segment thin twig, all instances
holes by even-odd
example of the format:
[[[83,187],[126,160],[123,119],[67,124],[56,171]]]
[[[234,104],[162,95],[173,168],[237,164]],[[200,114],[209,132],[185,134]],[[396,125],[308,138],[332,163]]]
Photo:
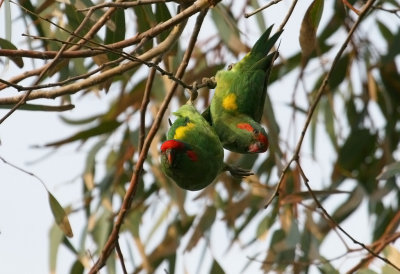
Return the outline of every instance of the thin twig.
[[[141,150],[145,139],[145,116],[147,109],[147,107],[150,101],[150,95],[152,87],[154,80],[156,70],[154,66],[150,70],[149,77],[147,78],[146,85],[144,93],[140,110],[140,120],[139,141],[138,148],[139,154]],[[156,64],[161,61],[160,57],[156,59],[158,60],[154,60],[155,65]]]
[[[121,227],[126,215],[126,213],[130,208],[134,198],[143,166],[145,160],[152,141],[160,125],[168,105],[178,86],[177,82],[173,82],[172,86],[161,105],[157,115],[144,142],[143,147],[137,162],[129,185],[112,231],[98,259],[89,272],[89,274],[97,273],[105,264],[107,259],[111,254],[115,246],[118,235]],[[208,10],[209,9],[205,8],[199,13],[194,30],[187,49],[185,52],[183,59],[176,73],[176,78],[182,78],[189,61],[197,39],[198,34],[205,16]],[[203,7],[208,7],[209,3],[206,0]]]
[[[63,45],[54,58],[55,59],[52,59],[50,63],[46,64],[43,68],[43,70],[39,73],[38,77],[33,85],[37,85],[43,78],[45,74],[49,71],[56,65],[58,60],[59,60],[62,53],[63,52],[67,49],[67,44],[63,44]],[[25,104],[26,100],[32,92],[34,90],[30,89],[25,94],[12,109],[9,110],[0,120],[0,124],[1,124],[13,113],[23,104]],[[84,26],[85,22],[87,22],[87,20],[88,16],[87,16],[73,33],[73,34],[77,34]],[[75,36],[70,36],[67,40],[68,42],[73,40]]]
[[[298,160],[296,160],[300,173],[307,188],[313,198],[314,202],[316,203],[318,207],[331,222],[344,234],[355,244],[361,246],[364,250],[368,251],[371,255],[377,258],[390,265],[397,270],[400,271],[400,268],[398,267],[389,260],[388,259],[381,256],[365,245],[365,244],[358,241],[354,238],[335,221],[325,209],[321,204],[315,195],[310,186],[308,182],[310,182],[309,181],[301,167],[301,166]],[[349,271],[348,273],[354,273],[353,271]],[[373,2],[374,0],[370,1]]]
[[[122,269],[124,274],[127,274],[128,273],[124,262],[124,258],[119,244],[119,241],[117,241],[116,244],[116,249],[121,265]]]
[[[392,218],[390,222],[386,227],[385,231],[382,236],[380,240],[376,241],[376,246],[371,247],[371,249],[373,249],[375,253],[380,253],[387,245],[395,240],[400,237],[400,233],[391,234],[396,230],[400,221],[400,212],[397,212],[395,216]],[[353,273],[357,272],[357,270],[366,266],[375,257],[377,257],[375,255],[371,253],[371,254],[364,258],[356,265],[347,272],[349,273]]]
[[[95,77],[88,78],[79,82],[68,85],[51,91],[44,90],[40,90],[32,92],[25,98],[21,98],[21,96],[17,96],[0,99],[0,104],[10,104],[24,100],[22,101],[32,100],[40,98],[47,98],[52,99],[64,95],[73,94],[83,89],[103,82],[117,75],[120,75],[129,70],[137,66],[137,61],[132,63],[125,63],[103,72]],[[151,29],[136,36],[142,39],[146,37],[153,37],[165,29],[170,27],[174,24],[178,24],[200,10],[215,2],[208,0],[198,0],[189,7],[178,14],[174,17],[158,25]],[[165,45],[172,41],[167,40],[171,37],[169,36],[156,47],[150,50],[138,57],[129,57],[143,61],[148,60],[158,55],[165,50]],[[192,86],[184,86],[190,88]],[[182,81],[181,84],[185,85]]]
[[[372,8],[386,12],[391,13],[398,17],[399,18],[400,18],[399,11],[400,13],[400,8],[393,9],[389,9],[385,8],[381,5],[375,5],[377,6],[373,6]]]
[[[38,176],[31,172],[17,166],[9,162],[2,157],[0,155],[0,160],[5,164],[10,166],[16,169],[33,177],[39,181],[44,187],[47,191],[47,187],[42,179],[41,180]]]
[[[284,29],[284,27],[288,21],[291,16],[298,1],[299,0],[293,0],[292,4],[289,9],[289,10],[286,15],[284,19],[279,27],[280,28],[276,31],[278,32]]]
[[[207,5],[212,5],[214,1],[208,0],[199,0],[194,3],[188,8],[179,13],[175,16],[151,28],[144,32],[138,34],[131,38],[127,39],[107,45],[108,48],[119,49],[131,46],[141,41],[145,37],[152,38],[156,36],[162,32],[174,26],[196,13]],[[9,50],[4,50],[0,49],[0,56],[6,56],[25,57],[38,58],[47,59],[54,58],[58,51],[49,51],[37,52],[32,56],[27,54],[33,53],[33,51]],[[63,58],[76,58],[89,57],[105,53],[99,48],[95,48],[88,50],[82,50],[68,51],[64,52],[61,56]],[[215,2],[219,2],[220,0],[215,1]]]
[[[248,13],[245,13],[244,16],[246,18],[248,18],[261,11],[265,9],[282,1],[283,0],[271,0],[269,3],[264,6],[257,9],[252,12]]]
[[[282,171],[278,182],[276,186],[274,191],[266,203],[265,209],[271,203],[274,198],[278,196],[279,190],[287,171],[290,167],[291,163],[298,160],[303,141],[309,125],[313,116],[315,110],[321,98],[330,77],[339,60],[351,39],[354,32],[357,28],[361,22],[365,15],[372,5],[375,0],[368,0],[356,21],[350,30],[345,40],[336,55],[334,59],[330,69],[326,74],[308,111],[307,117],[297,144],[294,153],[292,157],[288,162]]]
[[[110,2],[99,4],[89,8],[78,9],[77,11],[84,11],[102,9],[102,8],[111,7],[127,9],[128,8],[137,6],[142,5],[154,4],[159,3],[164,3],[174,1],[172,0],[137,0],[139,1],[129,2]]]

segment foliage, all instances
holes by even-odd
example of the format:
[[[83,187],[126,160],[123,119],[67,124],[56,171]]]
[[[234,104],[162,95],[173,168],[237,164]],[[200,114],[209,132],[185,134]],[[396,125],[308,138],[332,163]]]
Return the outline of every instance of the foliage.
[[[396,60],[400,52],[399,4],[395,1],[370,1],[354,4],[365,7],[358,15],[344,8],[342,1],[293,1],[294,11],[302,10],[304,17],[295,23],[301,27],[298,52],[288,53],[281,51],[270,76],[270,86],[286,83],[289,87],[290,127],[304,124],[304,131],[294,130],[296,144],[292,143],[293,136],[285,132],[287,126],[277,116],[276,105],[270,96],[266,98],[263,120],[270,138],[270,148],[267,153],[258,155],[242,155],[226,152],[228,163],[251,169],[255,174],[242,181],[223,174],[211,185],[199,192],[191,193],[181,189],[160,171],[158,146],[165,139],[169,115],[167,109],[175,110],[188,99],[185,89],[194,89],[194,81],[199,88],[198,109],[205,109],[213,93],[209,78],[248,51],[251,44],[245,41],[245,29],[261,33],[272,23],[278,28],[284,28],[286,18],[296,20],[290,8],[282,22],[265,22],[263,14],[287,1],[281,1],[248,19],[244,18],[244,11],[259,8],[257,1],[208,1],[204,0],[108,2],[76,1],[26,1],[10,4],[16,6],[26,25],[25,33],[31,33],[24,51],[9,39],[0,37],[0,54],[2,63],[14,62],[20,73],[11,79],[1,79],[0,106],[8,110],[1,123],[18,108],[33,111],[65,111],[74,108],[74,102],[92,92],[103,98],[114,96],[107,111],[101,114],[95,111],[86,117],[71,119],[65,114],[60,117],[76,131],[62,140],[47,140],[47,146],[56,149],[70,143],[84,144],[89,148],[86,164],[81,175],[83,207],[79,208],[69,205],[68,215],[83,211],[85,215],[84,229],[73,237],[80,237],[81,245],[74,245],[54,226],[51,230],[51,270],[55,270],[58,246],[63,245],[77,257],[70,273],[95,272],[105,265],[109,273],[115,273],[119,263],[130,272],[164,270],[174,274],[181,253],[201,248],[203,242],[214,248],[219,245],[210,241],[216,229],[224,228],[231,241],[224,246],[239,244],[242,258],[247,257],[243,272],[251,265],[257,265],[264,271],[291,271],[298,274],[313,269],[323,273],[344,272],[326,250],[324,244],[328,236],[337,237],[337,245],[346,247],[346,251],[339,259],[351,257],[353,252],[361,256],[349,271],[363,269],[373,271],[372,261],[384,262],[381,271],[390,273],[398,263],[399,250],[392,244],[399,238],[400,210],[399,159],[400,119],[400,77]],[[360,243],[341,226],[350,220],[362,203],[367,203],[372,242]],[[307,178],[319,167],[318,160],[322,157],[332,158],[330,174],[323,174],[327,182],[311,190]],[[200,267],[201,272],[224,273],[224,266],[218,258],[213,258],[211,266]],[[313,168],[306,169],[301,165],[309,155],[300,151],[305,145],[311,148]],[[49,195],[57,219],[66,217],[54,196]],[[196,33],[210,28],[214,24],[217,34],[199,38]],[[30,103],[39,99],[55,99],[58,105]],[[212,252],[207,246],[198,262],[200,266]],[[382,47],[378,47],[369,27],[378,32]],[[321,151],[321,140],[329,140],[330,144],[324,144],[332,154]],[[303,144],[303,138],[308,128],[310,144]],[[25,69],[32,59],[38,68]],[[101,152],[108,154],[104,162],[99,162]],[[121,248],[119,243],[127,239],[130,244]],[[196,266],[186,266],[190,273],[195,272]],[[152,223],[144,223],[145,216],[151,216]],[[147,247],[150,241],[158,242],[154,248]],[[129,256],[132,248],[140,258]],[[345,40],[354,25],[355,33]],[[348,46],[344,52],[340,52],[340,45]],[[293,73],[300,76],[293,82]],[[383,17],[391,17],[390,24]],[[334,207],[325,208],[334,201]]]

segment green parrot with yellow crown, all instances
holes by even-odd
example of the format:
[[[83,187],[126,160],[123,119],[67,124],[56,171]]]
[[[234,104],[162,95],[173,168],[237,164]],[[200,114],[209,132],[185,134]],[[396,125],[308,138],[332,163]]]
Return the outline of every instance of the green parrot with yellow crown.
[[[174,114],[177,118],[171,126],[167,134],[167,140],[161,146],[161,167],[164,173],[176,182],[178,186],[184,189],[193,191],[202,189],[211,184],[219,173],[225,171],[229,171],[233,177],[241,178],[252,174],[251,172],[237,167],[233,167],[223,163],[224,153],[222,145],[214,130],[195,108],[190,102],[180,107]]]
[[[214,129],[223,145],[228,150],[240,153],[258,153],[265,152],[268,148],[268,138],[264,128],[259,124],[262,116],[267,89],[269,75],[274,61],[278,55],[277,51],[269,53],[283,31],[279,31],[269,38],[273,25],[262,34],[249,53],[241,60],[237,63],[232,65],[226,70],[218,71],[215,77],[216,85],[215,93],[211,101],[210,107],[202,114],[210,123]]]

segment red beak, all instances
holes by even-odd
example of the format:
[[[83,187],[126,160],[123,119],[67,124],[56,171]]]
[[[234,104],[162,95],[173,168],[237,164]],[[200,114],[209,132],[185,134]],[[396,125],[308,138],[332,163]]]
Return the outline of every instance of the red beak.
[[[174,150],[170,149],[169,148],[166,152],[167,157],[169,165],[172,165],[174,160]]]
[[[253,153],[258,153],[265,152],[268,148],[269,144],[268,140],[264,135],[260,134],[259,133],[257,137],[258,141],[254,143],[249,146],[248,152]]]

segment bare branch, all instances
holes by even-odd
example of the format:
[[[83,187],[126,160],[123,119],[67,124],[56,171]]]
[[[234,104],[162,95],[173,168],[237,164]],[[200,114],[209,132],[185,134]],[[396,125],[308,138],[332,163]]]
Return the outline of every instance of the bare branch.
[[[121,266],[124,274],[127,274],[128,273],[124,262],[124,258],[119,244],[119,241],[117,241],[116,246],[116,248],[119,260],[120,260]]]
[[[294,153],[292,157],[286,165],[281,173],[279,181],[273,193],[270,198],[267,202],[265,207],[267,207],[278,194],[279,193],[279,189],[282,183],[286,173],[290,166],[293,161],[297,161],[299,159],[299,155],[303,141],[309,125],[311,121],[312,117],[317,106],[328,83],[328,81],[335,67],[351,39],[353,34],[372,5],[375,0],[369,0],[365,5],[357,20],[349,32],[347,37],[340,48],[335,57],[332,64],[330,70],[326,74],[308,111],[307,117],[297,144]]]
[[[265,9],[282,1],[283,0],[271,0],[269,3],[264,6],[257,9],[252,12],[248,13],[245,13],[244,16],[246,18],[248,18]]]
[[[145,139],[145,116],[148,104],[150,101],[150,94],[154,80],[156,70],[154,66],[150,69],[150,73],[146,83],[146,85],[144,93],[140,110],[140,122],[139,141],[138,148],[139,154],[141,150]],[[157,58],[159,59],[155,60],[155,64],[156,64],[161,61],[161,58]]]
[[[291,16],[298,1],[299,0],[293,0],[292,4],[289,9],[289,10],[286,15],[278,30],[277,30],[278,32],[284,29],[284,27],[288,21]]]
[[[178,86],[178,85],[175,81],[163,102],[150,130],[145,140],[133,173],[130,184],[125,195],[123,202],[112,231],[103,249],[99,258],[90,271],[91,274],[96,273],[104,266],[107,259],[111,254],[115,246],[121,226],[126,215],[126,213],[129,209],[132,203],[134,195],[135,195],[139,179],[150,145],[161,123],[165,112],[174,93]],[[207,8],[210,4],[205,0],[200,0],[196,2],[201,7],[206,7],[200,13],[197,19],[196,25],[191,38],[189,44],[182,61],[176,73],[176,78],[181,78],[184,74],[197,39],[198,34],[205,16],[208,10]]]
[[[400,271],[400,268],[398,267],[386,258],[385,258],[381,256],[370,248],[365,245],[365,244],[358,241],[354,238],[345,230],[332,218],[319,201],[312,190],[308,182],[310,182],[309,181],[301,167],[300,163],[296,159],[300,173],[307,188],[311,195],[312,195],[313,199],[317,205],[322,211],[327,218],[344,234],[355,244],[361,246],[364,250],[368,251],[371,255],[377,258],[390,265],[397,270]],[[351,270],[350,269],[349,274],[353,273],[355,272]],[[375,0],[373,0],[369,2],[373,2]]]
[[[155,4],[158,3],[164,3],[174,1],[172,0],[136,0],[138,1],[130,2],[110,2],[99,4],[89,8],[79,9],[76,11],[82,11],[95,10],[108,7],[122,8],[125,9],[141,5]]]

